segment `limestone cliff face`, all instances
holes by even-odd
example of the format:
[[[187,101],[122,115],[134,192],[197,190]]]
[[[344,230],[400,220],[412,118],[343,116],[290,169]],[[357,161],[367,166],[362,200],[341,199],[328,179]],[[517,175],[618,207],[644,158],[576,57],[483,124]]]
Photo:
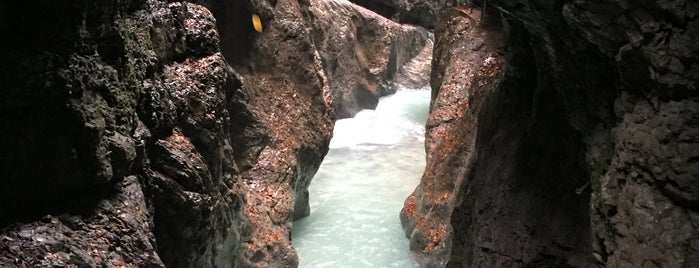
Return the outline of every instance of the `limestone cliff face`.
[[[464,2],[444,11],[437,22],[434,67],[432,75],[433,101],[428,127],[427,145],[428,163],[421,183],[407,200],[401,215],[413,251],[425,267],[644,267],[693,267],[699,265],[699,210],[697,196],[699,172],[697,168],[699,100],[696,89],[699,78],[697,17],[699,5],[690,1],[600,2],[581,1],[561,2],[501,0],[487,2],[487,13],[482,16]],[[499,33],[503,34],[502,48],[495,41]]]
[[[317,45],[325,73],[327,74],[337,118],[353,117],[361,109],[374,109],[378,102],[379,97],[394,93],[396,89],[393,83],[401,72],[401,68],[424,48],[429,46],[431,36],[424,28],[399,24],[345,0],[312,0],[310,7],[310,13],[313,19],[313,37]]]

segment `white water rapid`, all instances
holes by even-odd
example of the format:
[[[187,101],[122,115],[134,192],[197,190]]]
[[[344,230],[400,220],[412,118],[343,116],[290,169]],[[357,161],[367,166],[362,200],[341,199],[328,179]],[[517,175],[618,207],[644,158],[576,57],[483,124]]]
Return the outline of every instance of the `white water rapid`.
[[[352,119],[337,120],[329,151],[309,188],[311,215],[293,223],[292,242],[298,253],[301,267],[398,267],[403,268],[415,266],[409,252],[409,243],[402,230],[398,215],[405,199],[417,185],[425,167],[424,138],[424,124],[427,118],[430,95],[430,90],[402,90],[393,95],[381,98],[376,110],[363,110]]]

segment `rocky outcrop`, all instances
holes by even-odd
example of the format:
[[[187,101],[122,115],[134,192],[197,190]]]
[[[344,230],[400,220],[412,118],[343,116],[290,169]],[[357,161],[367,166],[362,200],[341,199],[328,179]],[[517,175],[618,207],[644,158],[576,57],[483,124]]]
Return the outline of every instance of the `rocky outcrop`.
[[[310,211],[308,203],[308,185],[327,151],[333,125],[328,83],[312,38],[311,25],[306,3],[289,0],[276,1],[211,1],[204,3],[212,9],[222,32],[222,51],[232,64],[241,78],[241,90],[232,94],[235,100],[230,108],[232,121],[241,124],[230,129],[236,163],[241,172],[235,189],[242,194],[242,206],[234,221],[239,225],[240,244],[236,250],[236,264],[245,267],[295,267],[299,261],[290,241],[292,219],[307,216]],[[254,32],[249,21],[251,13],[259,14],[263,25],[262,33]],[[251,37],[242,40],[249,44],[241,44],[240,34]],[[240,47],[250,48],[241,52]]]
[[[3,4],[3,19],[8,22],[8,36],[15,36],[14,45],[3,52],[4,101],[2,122],[4,131],[1,141],[4,153],[1,211],[3,221],[0,263],[2,267],[105,266],[161,267],[165,266],[212,266],[222,251],[222,238],[233,233],[225,228],[215,228],[220,224],[229,224],[238,199],[228,189],[234,181],[231,150],[225,128],[229,123],[226,107],[226,83],[235,80],[218,48],[218,36],[212,15],[203,7],[186,3],[167,3],[156,1],[126,1],[109,3],[77,2],[69,4],[44,1],[28,4],[13,2]],[[38,5],[42,11],[37,12],[28,5]]]
[[[398,24],[371,11],[355,5],[345,0],[311,0],[310,11],[313,24],[313,37],[318,48],[324,70],[327,75],[337,118],[351,117],[362,109],[374,109],[378,103],[379,97],[394,93],[396,89],[394,82],[403,67],[424,48],[430,49],[429,45],[431,38],[428,31],[419,27]]]
[[[298,261],[288,239],[293,216],[307,215],[307,185],[327,150],[333,122],[330,102],[322,97],[329,89],[312,39],[308,17],[298,1],[204,1],[203,6],[185,2],[133,1],[59,3],[55,1],[7,2],[0,4],[3,34],[14,39],[1,52],[2,105],[0,147],[2,151],[0,193],[0,266],[5,267],[165,267],[211,267],[294,266]],[[253,12],[261,15],[265,28],[262,33],[255,33],[248,19]]]
[[[410,249],[416,253],[418,263],[426,267],[444,267],[452,249],[453,229],[449,222],[454,207],[457,203],[455,190],[461,186],[475,156],[477,138],[479,122],[479,114],[483,107],[485,98],[493,93],[501,84],[505,73],[503,51],[502,28],[494,18],[487,27],[479,26],[477,19],[481,11],[470,9],[449,8],[444,10],[435,33],[436,39],[431,80],[433,91],[429,117],[426,126],[426,148],[427,164],[420,184],[408,198],[400,215],[406,234],[411,240]]]
[[[699,5],[688,2],[647,1],[642,3],[576,1],[556,4],[537,1],[487,1],[487,14],[474,16],[468,21],[459,16],[472,11],[465,1],[441,15],[437,27],[432,85],[434,98],[427,139],[428,164],[421,183],[407,200],[401,216],[419,262],[428,267],[644,267],[692,267],[699,264],[699,212],[695,199],[699,176],[696,163],[699,98],[696,92],[699,75],[697,17]],[[492,51],[487,42],[473,48],[478,57],[457,52],[479,42],[468,29],[477,23],[488,36],[504,35],[503,54],[490,60],[483,53]],[[483,75],[472,70],[489,62],[501,67],[493,79],[475,83]],[[465,111],[446,117],[445,111]],[[464,79],[454,80],[460,73]]]

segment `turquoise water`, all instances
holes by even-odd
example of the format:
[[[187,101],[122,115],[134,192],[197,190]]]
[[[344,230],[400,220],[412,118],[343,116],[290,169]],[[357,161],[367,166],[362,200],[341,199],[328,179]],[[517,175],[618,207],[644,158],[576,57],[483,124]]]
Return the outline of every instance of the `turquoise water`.
[[[298,253],[301,267],[415,267],[408,249],[409,243],[402,230],[398,215],[405,199],[417,185],[425,167],[424,140],[424,123],[427,118],[430,94],[428,90],[405,90],[381,99],[375,111],[369,110],[362,111],[353,118],[337,121],[329,151],[309,188],[311,212],[310,216],[295,222],[292,235],[292,242]]]

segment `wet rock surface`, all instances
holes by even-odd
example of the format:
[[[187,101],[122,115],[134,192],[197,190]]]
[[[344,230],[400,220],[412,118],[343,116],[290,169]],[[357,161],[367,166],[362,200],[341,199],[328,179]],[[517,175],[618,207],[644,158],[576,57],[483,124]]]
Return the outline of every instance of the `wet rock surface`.
[[[49,214],[34,222],[18,222],[3,228],[0,245],[0,264],[5,267],[164,267],[155,249],[154,237],[150,230],[153,224],[146,205],[142,189],[135,176],[129,176],[119,183],[95,190],[94,194],[81,196],[71,207],[60,208],[62,214],[55,216]],[[108,195],[109,199],[101,199],[103,195]]]
[[[2,53],[3,102],[2,107],[2,171],[0,267],[210,267],[295,266],[297,259],[287,239],[294,210],[300,217],[307,213],[307,186],[327,149],[332,125],[333,113],[323,94],[328,88],[310,34],[310,27],[297,1],[223,3],[214,1],[202,3],[214,9],[213,15],[205,6],[184,2],[138,1],[60,3],[40,0],[41,12],[31,13],[28,5],[12,1],[2,3],[3,29],[16,39]],[[253,11],[261,15],[266,25],[264,33],[254,35],[248,18]],[[232,36],[240,36],[250,44],[231,44]],[[216,25],[229,22],[228,33]]]
[[[292,220],[309,215],[307,186],[327,151],[337,107],[357,107],[357,100],[342,97],[362,94],[355,77],[372,90],[361,101],[377,99],[392,78],[427,42],[427,31],[414,27],[403,27],[343,2],[273,1],[180,1],[127,0],[106,3],[81,1],[68,4],[49,1],[26,3],[11,1],[0,3],[4,48],[1,52],[0,76],[2,84],[0,148],[3,152],[0,164],[0,267],[294,267],[299,262],[289,240]],[[254,31],[249,17],[258,13],[263,25],[262,33]],[[330,40],[334,30],[347,35],[348,39]],[[329,62],[347,62],[330,74]],[[336,14],[318,7],[340,5]],[[347,29],[339,30],[333,21],[342,20]]]
[[[42,0],[1,2],[0,121],[0,267],[292,267],[299,263],[288,238],[292,220],[309,214],[307,186],[327,150],[334,117],[346,117],[391,89],[390,82],[424,43],[423,30],[400,26],[341,1],[171,1],[139,0],[62,2]],[[699,214],[697,152],[699,57],[697,17],[699,5],[691,1],[597,2],[575,1],[564,2],[488,0],[485,16],[462,0],[445,9],[441,1],[415,1],[409,5],[428,8],[406,8],[403,2],[368,7],[405,22],[415,10],[420,24],[437,28],[432,83],[434,100],[428,128],[426,174],[401,214],[413,251],[424,266],[648,267],[696,267],[699,263]],[[252,13],[260,15],[264,29],[260,34],[249,25]],[[444,10],[433,21],[435,5]]]
[[[5,176],[0,184],[0,249],[0,266],[173,267],[294,267],[299,262],[289,240],[292,220],[309,215],[308,186],[328,148],[336,111],[346,117],[363,108],[373,108],[380,95],[390,92],[390,81],[430,38],[425,29],[400,25],[345,2],[333,1],[168,1],[135,1],[58,3],[54,1],[32,2],[39,10],[17,1],[2,2],[3,28],[8,47],[1,52],[2,104],[0,147],[3,151],[0,169]],[[253,13],[261,17],[262,32],[254,31],[250,19]]]
[[[222,256],[233,247],[223,241],[237,235],[231,227],[233,215],[240,199],[233,190],[236,172],[227,129],[230,125],[226,97],[237,79],[219,51],[219,36],[213,16],[205,7],[185,2],[136,1],[59,3],[40,0],[41,12],[32,13],[27,5],[12,1],[3,3],[3,19],[9,22],[7,31],[16,33],[14,45],[3,51],[2,79],[5,83],[2,124],[5,130],[2,139],[3,156],[2,169],[5,176],[2,182],[2,234],[0,267],[193,267],[231,266],[233,258]]]
[[[399,85],[404,88],[411,89],[424,89],[430,86],[430,79],[429,74],[431,73],[432,65],[432,58],[434,42],[434,35],[430,32],[427,42],[414,57],[404,64],[395,75],[392,83],[394,86]]]
[[[655,267],[691,267],[697,265],[699,220],[695,199],[698,182],[695,152],[699,151],[695,137],[697,126],[697,46],[696,17],[698,5],[688,2],[653,1],[633,4],[619,1],[601,3],[578,1],[556,4],[538,1],[488,1],[485,21],[495,18],[502,22],[505,43],[502,56],[503,78],[489,94],[479,96],[470,94],[480,87],[465,83],[471,90],[445,99],[445,83],[454,75],[450,68],[461,70],[471,68],[439,57],[439,51],[458,51],[460,40],[470,40],[471,36],[447,30],[462,24],[448,12],[441,16],[436,28],[435,59],[432,81],[434,102],[430,122],[442,116],[442,103],[468,104],[467,110],[480,103],[480,112],[455,116],[430,127],[426,142],[429,158],[422,182],[407,200],[401,215],[414,252],[426,267],[531,267]],[[432,134],[441,128],[452,131],[444,138]],[[471,8],[464,0],[457,9],[471,12]],[[443,146],[444,158],[434,158]],[[476,24],[482,16],[470,16]],[[471,59],[472,65],[483,59]],[[474,120],[478,123],[457,125]]]

